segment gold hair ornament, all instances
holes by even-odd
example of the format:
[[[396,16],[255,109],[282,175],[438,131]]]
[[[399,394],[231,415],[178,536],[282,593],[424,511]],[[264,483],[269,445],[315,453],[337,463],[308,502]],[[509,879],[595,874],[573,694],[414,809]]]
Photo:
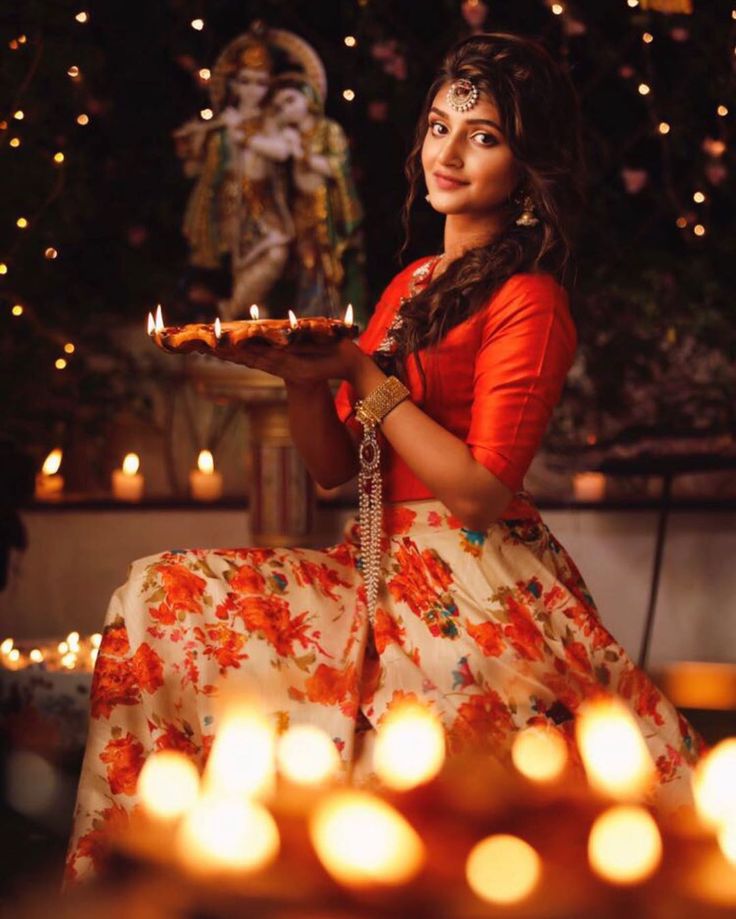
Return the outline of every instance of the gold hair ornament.
[[[453,82],[448,89],[446,96],[449,105],[454,111],[461,112],[466,112],[475,106],[479,98],[479,89],[470,79],[462,78]]]

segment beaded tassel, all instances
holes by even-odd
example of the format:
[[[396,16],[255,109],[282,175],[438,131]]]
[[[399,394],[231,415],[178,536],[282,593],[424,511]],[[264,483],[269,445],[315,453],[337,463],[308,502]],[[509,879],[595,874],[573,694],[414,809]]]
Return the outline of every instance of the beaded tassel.
[[[358,480],[359,496],[359,515],[362,570],[366,591],[368,614],[370,621],[374,620],[380,576],[382,516],[382,487],[380,465],[380,449],[376,433],[375,425],[364,423],[363,434],[359,450],[360,467]]]

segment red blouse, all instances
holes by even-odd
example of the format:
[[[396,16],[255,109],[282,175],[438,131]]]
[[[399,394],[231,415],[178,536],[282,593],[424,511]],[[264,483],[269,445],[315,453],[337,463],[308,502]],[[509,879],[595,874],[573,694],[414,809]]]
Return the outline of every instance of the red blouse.
[[[420,352],[427,379],[427,389],[423,400],[421,378],[413,356],[407,361],[407,382],[413,400],[440,425],[468,444],[474,457],[515,493],[522,488],[523,478],[540,443],[574,357],[577,336],[569,311],[567,293],[550,274],[515,274],[492,295],[485,307],[450,331],[436,349]],[[414,272],[428,261],[424,258],[408,266],[389,283],[357,344],[368,354],[377,348],[409,289]],[[390,503],[435,497],[389,444],[382,440],[384,499]],[[345,381],[337,392],[336,405],[340,419],[359,431],[363,429],[352,414],[355,398],[351,387]]]

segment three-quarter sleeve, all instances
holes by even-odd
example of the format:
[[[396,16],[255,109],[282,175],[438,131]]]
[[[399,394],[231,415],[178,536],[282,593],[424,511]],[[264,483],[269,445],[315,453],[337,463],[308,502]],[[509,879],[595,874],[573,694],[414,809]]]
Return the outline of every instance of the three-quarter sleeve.
[[[475,459],[487,468],[514,492],[521,488],[525,474],[539,446],[573,360],[577,340],[565,292],[550,275],[519,274],[511,278],[504,287],[502,302],[491,301],[483,328],[481,347],[476,356],[470,426],[466,440]]]

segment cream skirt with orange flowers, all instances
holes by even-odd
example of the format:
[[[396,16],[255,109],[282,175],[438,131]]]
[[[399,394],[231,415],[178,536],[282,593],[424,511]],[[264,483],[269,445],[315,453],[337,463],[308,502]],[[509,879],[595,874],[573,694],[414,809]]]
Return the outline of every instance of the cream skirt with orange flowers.
[[[690,801],[690,773],[702,746],[697,735],[608,633],[571,558],[551,534],[526,494],[519,494],[499,521],[484,533],[465,530],[440,502],[428,499],[385,508],[384,578],[373,628],[368,625],[360,567],[357,522],[350,522],[340,543],[326,550],[296,549],[173,550],[134,562],[128,581],[112,597],[92,686],[91,722],[67,867],[69,881],[93,873],[99,866],[108,827],[125,823],[136,804],[136,779],[149,753],[167,749],[181,750],[202,766],[216,732],[217,693],[244,676],[251,677],[280,729],[305,721],[319,726],[331,736],[346,766],[357,758],[362,741],[392,705],[407,697],[419,697],[443,719],[450,753],[480,748],[506,760],[515,732],[530,724],[556,723],[573,745],[572,718],[581,701],[607,692],[622,696],[637,718],[659,772],[658,802],[669,808]]]

